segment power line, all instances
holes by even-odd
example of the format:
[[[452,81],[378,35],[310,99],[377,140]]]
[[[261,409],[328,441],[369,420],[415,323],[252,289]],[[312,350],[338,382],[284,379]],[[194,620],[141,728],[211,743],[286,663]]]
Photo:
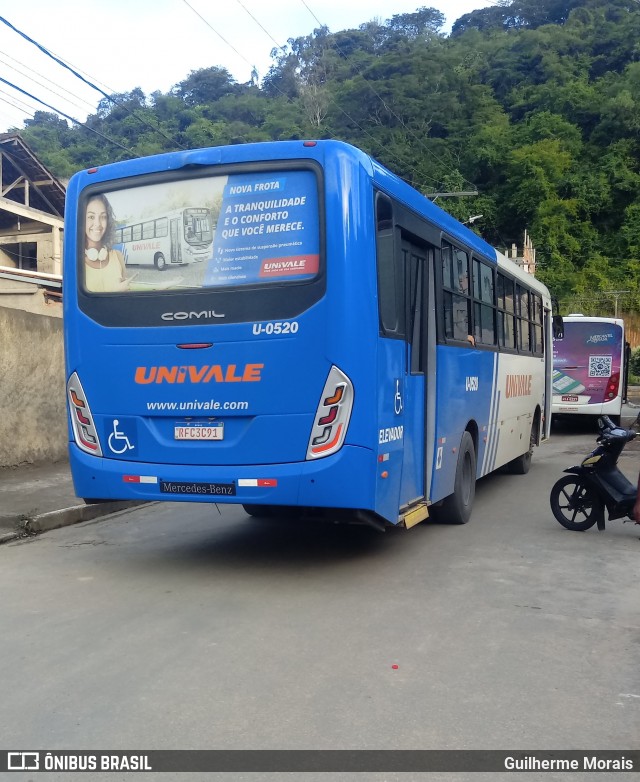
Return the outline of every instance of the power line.
[[[408,127],[400,116],[388,105],[384,99],[375,89],[363,73],[353,61],[351,65],[361,77],[365,83],[373,93],[380,101],[383,107],[393,116],[399,121],[402,126],[418,143],[421,149],[431,156],[435,161],[443,166],[452,173],[461,175],[459,170],[451,168],[446,162],[437,156],[434,152],[424,145],[423,141]],[[305,0],[301,0],[301,2],[311,15],[321,27],[327,27],[318,18],[308,5]],[[344,57],[348,57],[337,44],[334,33],[333,47]],[[464,182],[471,185],[471,189],[475,191],[476,187],[474,183],[462,176]],[[438,181],[434,177],[426,177],[437,183]]]
[[[284,50],[283,48],[273,37],[252,13],[246,7],[240,0],[235,0],[245,11],[253,20],[265,33],[272,41],[276,46],[276,47]]]
[[[34,115],[29,108],[29,110],[22,108],[12,101],[5,98],[0,97],[0,101],[12,107],[18,111],[20,116],[22,117],[26,114],[33,119]],[[1,115],[6,119],[8,119],[7,114]],[[9,95],[3,91],[0,91],[3,95]],[[14,119],[9,122],[13,125]],[[24,104],[25,106],[28,104]]]
[[[40,74],[36,71],[23,63],[21,63],[17,60],[4,52],[0,52],[2,54],[10,60],[23,66],[26,70],[41,76],[45,81],[61,90],[68,95],[83,103],[92,110],[95,109],[93,105],[79,96],[73,93],[55,82]],[[9,68],[49,91],[80,109],[82,108],[79,104],[57,92],[23,71],[0,58],[0,61]]]
[[[195,9],[187,0],[182,0],[210,29],[228,46],[245,62],[252,68],[250,69],[257,71],[255,64],[253,64],[248,60],[230,43]]]
[[[30,93],[0,76],[0,81],[30,98],[43,105],[60,115],[91,132],[99,136],[114,145],[133,155],[136,155],[131,149],[114,140],[102,133],[94,129],[36,97]]]
[[[33,107],[18,98],[3,90],[0,90],[0,94],[7,96],[7,98],[12,98],[12,101],[11,101],[4,99],[6,103],[9,103],[21,111],[29,112],[29,111],[33,110]],[[13,101],[18,101],[18,103],[23,104],[20,106]]]
[[[330,99],[330,105],[334,106],[351,122],[357,126],[362,133],[372,139],[375,145],[382,147],[382,143],[370,133],[364,129],[361,125],[334,101]],[[242,7],[253,20],[267,35],[286,56],[288,54],[287,50],[276,42],[271,34],[266,29],[244,5],[240,0],[237,0],[238,4]],[[230,44],[185,0],[183,0],[213,31],[243,59],[248,62],[234,47]],[[417,170],[391,153],[386,150],[384,150],[402,166],[407,168],[415,174],[418,180],[425,178],[424,176],[419,174]],[[288,102],[292,102],[288,95],[281,90],[274,83],[274,87]],[[427,178],[437,183],[437,179],[427,176]]]
[[[74,101],[67,98],[49,87],[31,76],[23,71],[19,69],[14,67],[0,57],[0,62],[8,68],[25,77],[40,87],[43,87],[47,90],[63,100],[65,100],[73,106],[74,106],[78,109],[83,109],[80,105]],[[54,86],[58,87],[61,85],[53,83],[50,79],[46,79],[49,83],[54,85]],[[71,93],[67,90],[63,90],[76,99],[78,96]],[[83,101],[88,106],[92,105],[87,102]]]
[[[80,80],[101,94],[109,101],[120,108],[124,110],[143,124],[159,134],[164,138],[182,149],[186,148],[176,140],[166,135],[161,129],[150,124],[145,118],[141,117],[127,108],[99,87],[81,75],[78,71],[73,68],[25,33],[21,31],[13,25],[4,17],[0,16],[0,21],[26,40],[35,46],[47,56],[69,71]]]

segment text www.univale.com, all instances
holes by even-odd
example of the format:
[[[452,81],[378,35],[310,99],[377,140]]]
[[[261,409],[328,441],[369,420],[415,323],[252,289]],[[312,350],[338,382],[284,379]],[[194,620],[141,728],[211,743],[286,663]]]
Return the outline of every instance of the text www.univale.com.
[[[193,411],[223,411],[248,410],[250,404],[245,401],[233,401],[221,402],[211,399],[203,401],[196,400],[185,402],[147,402],[147,410],[152,411]]]

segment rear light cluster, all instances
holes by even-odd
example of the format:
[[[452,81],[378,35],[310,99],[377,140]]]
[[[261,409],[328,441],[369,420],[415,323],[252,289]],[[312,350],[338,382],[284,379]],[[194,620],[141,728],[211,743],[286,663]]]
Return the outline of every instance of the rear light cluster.
[[[614,399],[617,395],[619,386],[620,377],[619,373],[613,373],[609,379],[606,390],[605,395],[608,400]]]
[[[334,365],[330,371],[316,413],[307,451],[307,460],[320,458],[328,456],[339,450],[344,443],[353,405],[353,386],[348,377]]]
[[[69,379],[67,385],[67,392],[70,415],[76,444],[84,451],[95,456],[102,456],[101,447],[89,406],[77,373],[74,372]]]

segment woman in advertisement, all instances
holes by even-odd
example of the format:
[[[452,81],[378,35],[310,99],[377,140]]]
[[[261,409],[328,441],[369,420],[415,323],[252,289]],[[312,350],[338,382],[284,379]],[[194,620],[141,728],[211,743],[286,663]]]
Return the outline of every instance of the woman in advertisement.
[[[113,248],[113,240],[115,228],[115,219],[112,207],[107,199],[102,193],[91,197],[87,204],[85,218],[85,287],[92,292],[113,292],[129,290],[130,284],[133,277],[126,277],[124,260],[121,253]]]

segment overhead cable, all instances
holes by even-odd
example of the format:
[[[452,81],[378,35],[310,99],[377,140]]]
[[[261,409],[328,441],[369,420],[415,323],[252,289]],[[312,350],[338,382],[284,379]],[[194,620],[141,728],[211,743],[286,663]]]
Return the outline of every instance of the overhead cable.
[[[25,77],[39,86],[48,90],[56,96],[61,98],[79,109],[84,108],[75,101],[63,95],[32,76],[7,62],[0,57],[0,62],[8,68],[17,73]],[[94,107],[88,102],[45,77],[41,77],[46,81],[53,85],[74,98],[81,101],[92,110]],[[0,54],[4,54],[2,51]]]
[[[423,141],[408,127],[400,116],[389,106],[385,100],[375,89],[355,62],[351,62],[351,66],[361,77],[365,83],[389,113],[399,121],[402,126],[418,143],[421,149],[432,157],[435,161],[443,166],[452,173],[460,174],[459,170],[453,168],[431,150],[425,146]],[[301,2],[318,24],[322,27],[327,27],[318,18],[308,5],[305,0],[301,0]],[[339,46],[335,40],[335,34],[333,34],[334,40],[332,45],[346,60],[347,56]],[[475,184],[463,177],[463,180],[475,190],[476,188]],[[437,182],[436,178],[428,177],[433,181]]]
[[[74,123],[99,136],[114,145],[135,156],[134,151],[102,133],[92,128],[40,99],[30,93],[0,76],[0,81],[30,98],[43,105]]]
[[[186,149],[177,140],[168,136],[158,127],[151,124],[143,117],[141,117],[120,103],[114,98],[83,76],[77,71],[32,38],[17,28],[6,19],[0,15],[0,21],[29,42],[35,46],[47,56],[69,71],[75,76],[90,87],[101,94],[109,101],[120,108],[124,110],[143,124],[164,137],[164,138],[182,149]]]
[[[330,99],[330,105],[334,106],[365,135],[372,139],[375,145],[382,147],[382,143],[366,130],[338,104],[333,100]],[[273,37],[248,9],[244,5],[240,0],[235,0],[247,13],[253,20],[267,35],[286,56],[288,53],[286,48],[278,44]],[[415,174],[417,179],[424,179],[425,175],[420,175],[416,169],[387,150],[384,151],[388,154],[404,167],[407,168]],[[186,0],[182,0],[189,6],[219,37],[239,54],[236,49],[229,44]],[[274,82],[273,86],[288,102],[292,102],[289,96],[284,93]],[[432,177],[426,176],[426,178],[439,183],[439,181]],[[325,121],[325,126],[328,126]]]

